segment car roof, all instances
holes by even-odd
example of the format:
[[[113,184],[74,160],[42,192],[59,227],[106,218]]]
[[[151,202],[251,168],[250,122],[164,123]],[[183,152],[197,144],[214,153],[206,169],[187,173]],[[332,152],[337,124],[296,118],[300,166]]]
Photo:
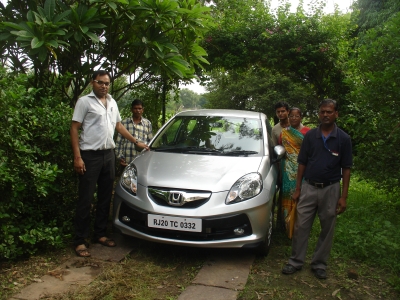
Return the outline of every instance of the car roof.
[[[251,111],[240,110],[220,109],[201,109],[197,110],[190,110],[181,112],[176,115],[177,116],[223,116],[236,117],[255,118],[260,119],[264,114],[259,112]]]

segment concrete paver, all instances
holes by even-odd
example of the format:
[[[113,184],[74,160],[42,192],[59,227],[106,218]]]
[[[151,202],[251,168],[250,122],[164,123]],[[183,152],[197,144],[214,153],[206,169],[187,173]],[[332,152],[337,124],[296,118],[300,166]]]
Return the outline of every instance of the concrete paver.
[[[255,257],[250,254],[240,254],[235,253],[231,255],[220,255],[210,258],[205,264],[194,279],[193,284],[199,284],[209,286],[221,287],[236,290],[242,290],[246,284],[250,269]]]
[[[229,300],[237,299],[238,291],[243,290],[245,286],[250,271],[250,267],[255,259],[255,255],[241,253],[239,256],[237,252],[230,255],[217,255],[210,258],[199,272],[190,286],[179,296],[178,300],[207,300],[211,299],[216,300]]]
[[[236,300],[238,295],[238,291],[227,289],[208,286],[191,285],[179,296],[178,300]]]

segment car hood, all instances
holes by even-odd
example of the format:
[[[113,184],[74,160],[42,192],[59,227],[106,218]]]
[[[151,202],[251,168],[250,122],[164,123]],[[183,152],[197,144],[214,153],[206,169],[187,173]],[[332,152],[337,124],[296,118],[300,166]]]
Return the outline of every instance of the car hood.
[[[138,184],[145,186],[168,188],[200,190],[215,192],[225,191],[229,190],[236,181],[241,177],[246,174],[258,171],[262,158],[261,156],[238,157],[224,156],[202,155],[175,153],[170,153],[150,151],[146,151],[132,162],[136,166],[138,173]]]

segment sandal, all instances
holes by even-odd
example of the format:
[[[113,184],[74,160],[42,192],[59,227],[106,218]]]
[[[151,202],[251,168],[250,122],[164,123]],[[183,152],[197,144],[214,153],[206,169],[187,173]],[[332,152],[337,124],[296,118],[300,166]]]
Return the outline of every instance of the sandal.
[[[82,245],[78,245],[76,249],[75,247],[75,252],[77,256],[82,257],[90,257],[91,255],[90,253],[84,244],[83,243],[84,248],[82,248],[78,249],[79,246],[83,246]]]
[[[116,245],[115,241],[112,239],[106,238],[108,237],[105,237],[98,239],[97,242],[98,243],[104,246],[109,247],[115,247]],[[105,238],[104,239],[104,240],[101,239]]]

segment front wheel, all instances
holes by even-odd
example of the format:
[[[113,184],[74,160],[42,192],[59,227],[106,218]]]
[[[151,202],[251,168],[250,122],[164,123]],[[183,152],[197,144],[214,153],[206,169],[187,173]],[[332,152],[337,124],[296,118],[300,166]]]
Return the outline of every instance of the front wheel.
[[[269,222],[264,241],[260,243],[260,244],[256,249],[256,254],[259,255],[263,256],[267,256],[269,252],[271,243],[273,226],[273,212],[271,209],[270,214]]]

